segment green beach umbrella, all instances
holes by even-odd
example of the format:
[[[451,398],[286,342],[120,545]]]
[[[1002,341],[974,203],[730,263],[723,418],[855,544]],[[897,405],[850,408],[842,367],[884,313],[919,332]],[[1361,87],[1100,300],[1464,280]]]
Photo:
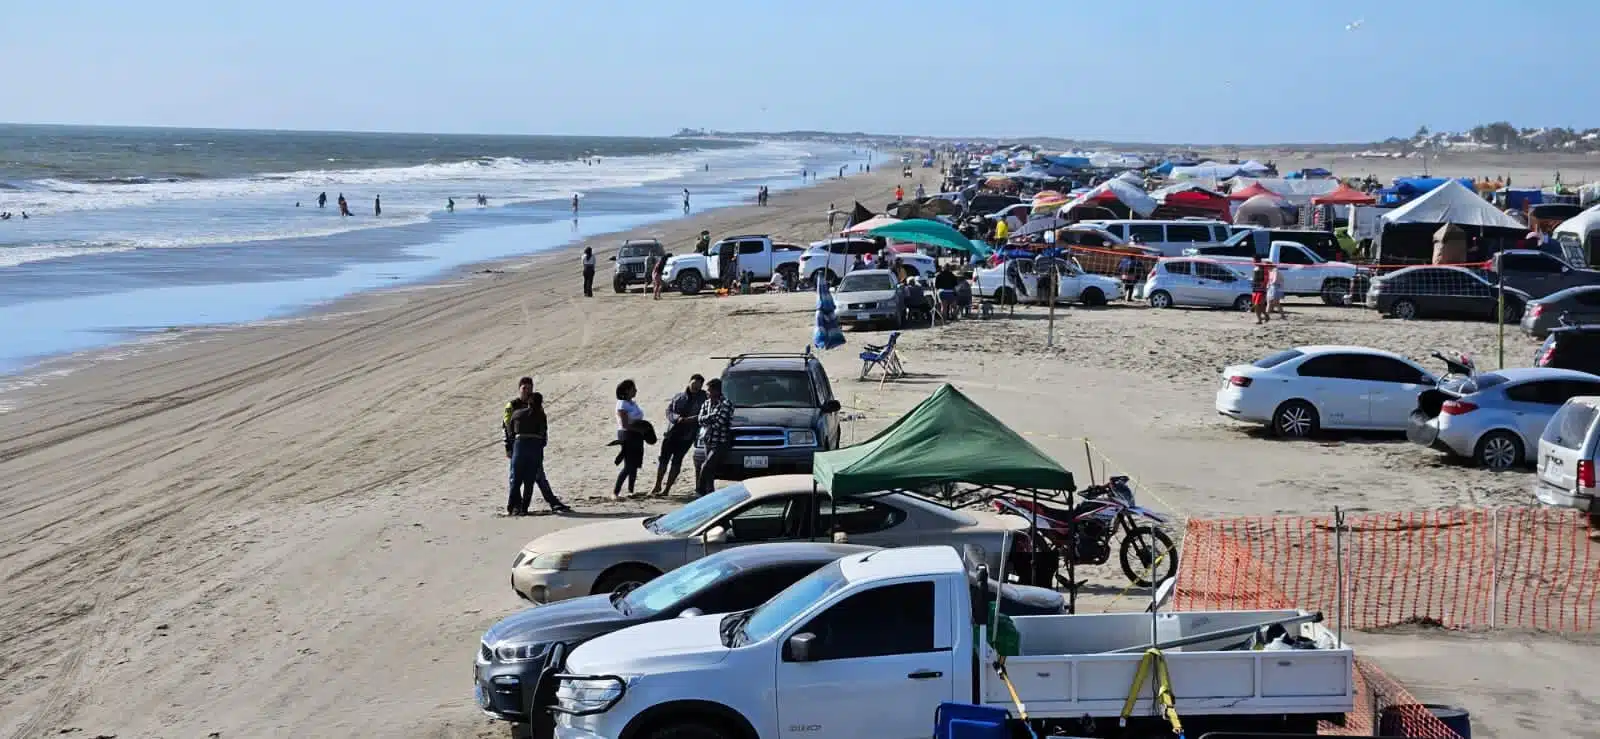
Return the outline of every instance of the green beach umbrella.
[[[872,236],[929,246],[941,247],[959,251],[976,253],[980,256],[985,256],[990,253],[988,246],[982,242],[969,239],[955,229],[941,222],[927,219],[910,219],[875,228],[867,233]]]

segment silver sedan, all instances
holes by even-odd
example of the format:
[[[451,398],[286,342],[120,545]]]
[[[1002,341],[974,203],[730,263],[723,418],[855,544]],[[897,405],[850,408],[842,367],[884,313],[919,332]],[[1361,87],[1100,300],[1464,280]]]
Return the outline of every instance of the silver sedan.
[[[987,554],[991,567],[998,570],[1005,533],[1025,530],[1028,525],[1024,518],[981,511],[951,509],[931,500],[904,493],[889,493],[833,500],[824,492],[816,492],[810,475],[777,475],[751,479],[725,487],[664,515],[592,523],[561,530],[530,541],[514,559],[511,584],[520,597],[540,604],[574,597],[628,590],[686,563],[728,547],[761,542],[828,540],[832,531],[842,532],[851,544],[891,547],[928,544],[975,545]]]
[[[1600,323],[1600,284],[1568,288],[1529,302],[1520,323],[1523,333],[1535,338],[1545,338],[1552,329],[1560,327],[1563,323],[1584,324]]]

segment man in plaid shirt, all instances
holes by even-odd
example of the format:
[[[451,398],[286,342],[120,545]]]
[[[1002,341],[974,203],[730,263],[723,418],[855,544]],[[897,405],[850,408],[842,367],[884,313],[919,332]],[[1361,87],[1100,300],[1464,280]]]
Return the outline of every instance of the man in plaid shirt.
[[[706,383],[707,398],[698,415],[701,436],[707,453],[697,471],[696,484],[696,495],[703,495],[713,491],[717,471],[726,459],[731,446],[731,428],[733,408],[722,392],[722,380],[713,379]]]

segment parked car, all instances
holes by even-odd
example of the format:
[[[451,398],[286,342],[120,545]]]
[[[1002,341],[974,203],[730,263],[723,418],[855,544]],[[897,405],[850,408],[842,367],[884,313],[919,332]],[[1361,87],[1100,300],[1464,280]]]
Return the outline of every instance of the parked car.
[[[1538,442],[1550,418],[1573,396],[1600,395],[1600,377],[1571,370],[1539,368],[1511,368],[1479,374],[1457,388],[1436,388],[1420,394],[1409,418],[1407,436],[1411,442],[1471,460],[1490,470],[1505,470],[1532,462],[1529,454],[1538,450]]]
[[[1136,243],[1157,249],[1165,256],[1180,256],[1185,249],[1223,243],[1233,235],[1230,225],[1220,221],[1197,219],[1159,220],[1120,219],[1116,220],[1092,220],[1081,222],[1103,228],[1125,243]]]
[[[904,327],[906,313],[905,296],[895,274],[887,269],[865,269],[852,272],[844,276],[835,290],[836,313],[841,326],[885,324],[895,329]]]
[[[1600,324],[1600,286],[1580,286],[1569,288],[1529,301],[1523,314],[1520,326],[1524,333],[1532,337],[1542,339],[1553,329],[1569,324]]]
[[[1406,320],[1427,317],[1495,320],[1499,304],[1497,285],[1490,283],[1481,271],[1461,267],[1428,265],[1403,268],[1389,274],[1372,278],[1366,294],[1365,304],[1382,314]],[[1505,322],[1519,322],[1525,305],[1531,300],[1528,294],[1506,285],[1504,315]]]
[[[753,608],[822,566],[848,554],[872,551],[873,547],[816,542],[757,544],[729,549],[698,559],[626,592],[595,594],[525,609],[496,623],[482,636],[475,661],[475,698],[481,709],[492,718],[533,726],[535,736],[549,736],[553,725],[547,712],[538,709],[553,703],[554,685],[549,683],[543,695],[532,695],[546,671],[560,666],[547,664],[554,646],[561,645],[568,649],[592,638],[641,623],[709,613],[729,613]]]
[[[1544,505],[1571,508],[1587,513],[1591,527],[1600,528],[1600,506],[1596,506],[1596,458],[1600,451],[1600,396],[1577,396],[1568,400],[1549,421],[1538,442],[1537,476],[1533,486],[1535,498]]]
[[[1600,285],[1600,270],[1596,270],[1574,267],[1556,256],[1542,251],[1521,249],[1503,251],[1494,255],[1487,264],[1484,275],[1489,282],[1497,284],[1502,274],[1506,286],[1514,288],[1534,298],[1539,298],[1574,287]]]
[[[843,276],[853,269],[857,255],[869,262],[883,247],[879,240],[866,237],[837,237],[810,243],[803,252],[799,264],[799,273],[802,284],[814,284],[814,280],[821,274],[832,285],[836,285]]]
[[[1000,266],[975,270],[973,274],[973,291],[975,296],[994,300],[1003,304],[1019,303],[1043,303],[1040,277],[1054,274],[1059,277],[1055,302],[1059,304],[1081,303],[1086,306],[1102,306],[1108,299],[1120,295],[1122,284],[1117,278],[1085,272],[1075,261],[1057,258],[1023,258],[1006,260]]]
[[[733,406],[732,447],[717,474],[717,479],[732,480],[753,476],[785,472],[810,473],[815,452],[839,447],[839,402],[834,396],[825,367],[816,356],[808,352],[795,354],[774,353],[744,354],[730,358],[721,375],[724,394]],[[705,450],[700,439],[693,450],[696,469],[704,462]]]
[[[648,284],[649,280],[646,270],[651,256],[661,259],[666,259],[666,250],[657,239],[627,239],[610,260],[614,262],[613,287],[615,292],[624,293],[633,284]]]
[[[1535,353],[1534,366],[1575,370],[1600,375],[1600,325],[1576,325],[1552,329],[1539,349]]]
[[[1145,274],[1163,255],[1157,248],[1126,243],[1104,228],[1080,223],[1057,231],[1056,246],[1066,249],[1086,272],[1121,278],[1121,260],[1125,257],[1131,257],[1135,263],[1135,274]]]
[[[706,255],[694,253],[671,256],[667,261],[663,271],[663,284],[675,286],[683,295],[695,295],[708,284],[714,284],[722,279],[720,254],[732,249],[736,255],[736,268],[740,273],[751,272],[756,281],[768,281],[775,272],[785,272],[790,285],[797,284],[802,248],[796,245],[776,242],[767,235],[739,235],[725,238],[711,245]]]
[[[1029,526],[1019,517],[965,509],[952,509],[917,495],[896,492],[831,500],[826,491],[816,491],[810,475],[782,475],[754,479],[730,485],[663,515],[588,523],[547,534],[529,542],[516,557],[512,569],[512,586],[520,597],[538,603],[549,603],[586,595],[625,592],[685,564],[727,548],[756,543],[810,540],[839,530],[853,543],[877,546],[900,546],[925,543],[979,546],[992,559],[991,570],[998,573],[1004,538]]]
[[[1197,254],[1204,256],[1229,256],[1251,258],[1258,255],[1269,259],[1270,247],[1275,242],[1293,242],[1305,247],[1317,257],[1316,262],[1339,262],[1346,259],[1334,234],[1324,230],[1302,229],[1275,229],[1250,226],[1235,225],[1233,235],[1220,245],[1196,247]]]
[[[1307,437],[1322,429],[1404,431],[1420,392],[1439,386],[1439,378],[1406,357],[1382,350],[1355,346],[1304,346],[1277,352],[1251,364],[1225,367],[1214,403],[1218,413],[1237,420],[1267,425],[1274,434],[1287,437]]]
[[[1237,266],[1205,258],[1163,258],[1155,265],[1146,278],[1144,293],[1152,308],[1168,308],[1182,306],[1205,307],[1229,307],[1245,312],[1251,308],[1251,284],[1249,274]]]

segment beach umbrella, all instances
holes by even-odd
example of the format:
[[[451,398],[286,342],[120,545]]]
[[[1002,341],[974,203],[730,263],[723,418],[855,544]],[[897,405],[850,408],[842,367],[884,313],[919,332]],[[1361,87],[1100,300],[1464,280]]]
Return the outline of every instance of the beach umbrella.
[[[981,256],[989,252],[987,245],[967,238],[954,228],[938,221],[923,219],[910,219],[901,222],[879,227],[870,231],[869,235],[905,242],[945,248],[959,251],[976,253]]]
[[[837,318],[835,303],[826,279],[817,279],[818,299],[816,313],[816,325],[812,342],[813,346],[825,350],[835,348],[844,344],[846,340]]]
[[[841,232],[848,235],[863,234],[881,226],[902,222],[902,219],[897,218],[885,215],[877,215],[859,223],[853,225]]]

